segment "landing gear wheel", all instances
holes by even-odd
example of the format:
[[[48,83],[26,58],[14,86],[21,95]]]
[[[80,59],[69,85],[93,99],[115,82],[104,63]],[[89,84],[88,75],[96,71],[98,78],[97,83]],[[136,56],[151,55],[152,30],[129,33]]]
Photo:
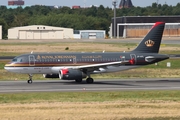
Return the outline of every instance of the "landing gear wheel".
[[[93,78],[88,78],[87,77],[86,82],[90,84],[94,82]]]
[[[28,84],[32,84],[33,81],[32,80],[33,75],[31,74],[29,74],[29,80],[27,82]]]
[[[77,79],[75,80],[77,83],[81,83],[82,81],[82,79]]]
[[[32,84],[32,80],[28,80],[27,83]]]

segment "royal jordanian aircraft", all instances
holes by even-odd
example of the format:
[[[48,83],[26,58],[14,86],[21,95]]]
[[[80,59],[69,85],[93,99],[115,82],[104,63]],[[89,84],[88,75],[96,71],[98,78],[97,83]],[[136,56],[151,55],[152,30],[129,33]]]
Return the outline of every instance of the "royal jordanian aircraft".
[[[6,64],[4,68],[8,71],[16,73],[28,74],[29,78],[28,83],[32,83],[32,74],[42,74],[46,78],[58,78],[62,80],[74,80],[79,83],[85,78],[87,83],[92,83],[95,81],[89,76],[92,74],[115,72],[135,68],[140,67],[144,65],[149,65],[169,58],[168,55],[158,54],[164,28],[165,24],[164,22],[156,22],[149,32],[136,48],[130,52],[121,52],[123,53],[115,52],[111,52],[89,53],[33,53],[21,55],[14,58],[10,63]]]

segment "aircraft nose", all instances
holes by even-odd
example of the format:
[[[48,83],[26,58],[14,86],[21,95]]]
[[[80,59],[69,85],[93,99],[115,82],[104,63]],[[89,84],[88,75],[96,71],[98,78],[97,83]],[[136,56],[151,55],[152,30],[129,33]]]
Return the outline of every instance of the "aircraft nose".
[[[4,68],[5,70],[9,70],[9,64],[5,64]]]
[[[13,66],[12,65],[11,63],[7,63],[6,65],[5,63],[4,69],[8,71],[11,71]]]

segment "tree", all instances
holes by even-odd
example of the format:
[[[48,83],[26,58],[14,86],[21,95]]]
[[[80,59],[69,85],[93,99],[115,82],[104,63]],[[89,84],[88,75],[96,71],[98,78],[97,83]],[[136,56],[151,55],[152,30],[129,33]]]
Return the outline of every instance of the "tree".
[[[17,14],[19,15],[14,15],[14,20],[13,25],[16,26],[24,26],[28,25],[28,17],[27,16],[29,15],[23,14]]]
[[[158,4],[157,6],[157,3],[152,3],[152,8],[157,8]]]
[[[13,22],[15,17],[14,16],[11,12],[8,11],[4,17],[5,21],[7,22],[8,26],[11,26],[12,22]]]
[[[108,15],[103,5],[100,5],[98,9],[97,10],[97,17],[106,18],[108,18]]]
[[[0,25],[2,25],[2,34],[3,32],[2,37],[3,39],[7,38],[7,32],[8,26],[5,20],[1,18],[0,19]]]
[[[35,6],[26,7],[26,8],[19,7],[15,9],[8,9],[4,6],[0,6],[0,24],[3,25],[3,37],[5,38],[7,35],[7,29],[12,27],[16,27],[28,25],[37,25],[39,24],[52,26],[65,27],[72,28],[76,30],[95,29],[95,30],[100,29],[108,31],[113,15],[114,17],[113,10],[110,8],[106,8],[102,5],[98,6],[100,7],[93,6],[89,8],[72,9],[69,7],[64,7],[56,9],[51,8],[46,6],[35,5]],[[180,3],[179,3],[175,6],[169,6],[166,4],[160,5],[162,4],[153,3],[151,4],[153,5],[142,8],[143,7],[135,7],[129,8],[117,9],[117,17],[122,16],[147,16],[152,15],[150,16],[169,15],[180,15]]]

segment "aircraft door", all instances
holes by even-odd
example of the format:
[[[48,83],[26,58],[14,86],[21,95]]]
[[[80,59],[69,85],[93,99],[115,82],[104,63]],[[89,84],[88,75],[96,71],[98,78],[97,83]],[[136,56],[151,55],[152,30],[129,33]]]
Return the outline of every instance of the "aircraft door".
[[[29,66],[35,66],[35,56],[33,55],[29,55]]]
[[[137,59],[136,61],[136,55],[134,54],[130,54],[131,59],[134,59],[135,65],[136,63]]]
[[[73,64],[76,64],[77,62],[76,58],[73,58]]]

